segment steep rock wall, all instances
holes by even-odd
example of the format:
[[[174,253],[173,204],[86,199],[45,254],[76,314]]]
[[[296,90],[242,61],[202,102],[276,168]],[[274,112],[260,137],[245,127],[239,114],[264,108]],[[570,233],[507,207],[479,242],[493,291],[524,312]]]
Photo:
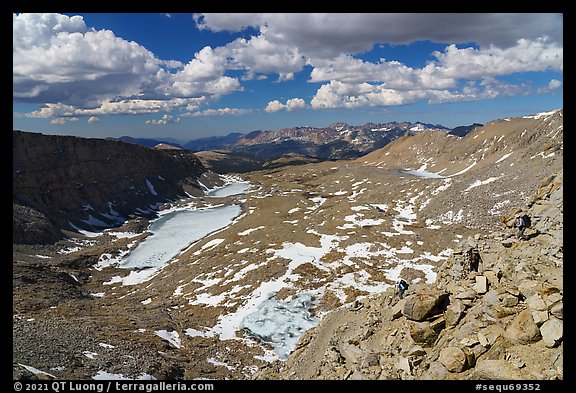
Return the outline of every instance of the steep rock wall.
[[[142,215],[153,214],[152,206],[189,195],[202,195],[203,191],[197,181],[207,171],[198,158],[191,153],[181,150],[156,150],[112,140],[50,135],[13,131],[13,200],[15,205],[14,226],[14,243],[28,243],[52,241],[61,236],[54,228],[74,229],[70,224],[83,229],[90,229],[118,224],[131,214]],[[35,225],[37,216],[43,217],[41,228],[46,228],[49,234]],[[45,234],[39,237],[37,232]]]

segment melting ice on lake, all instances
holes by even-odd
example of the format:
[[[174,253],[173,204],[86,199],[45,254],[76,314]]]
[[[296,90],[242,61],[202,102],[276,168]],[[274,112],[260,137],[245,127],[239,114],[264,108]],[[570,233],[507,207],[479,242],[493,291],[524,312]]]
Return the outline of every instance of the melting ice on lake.
[[[138,269],[157,268],[162,266],[191,244],[209,234],[230,224],[241,212],[240,204],[200,210],[178,210],[167,213],[152,222],[148,229],[152,234],[143,241],[120,263],[118,267]]]
[[[214,232],[231,224],[236,217],[241,214],[241,205],[229,205],[225,206],[194,210],[180,209],[162,213],[160,217],[152,222],[148,229],[151,235],[146,238],[119,263],[119,268],[135,269],[124,279],[119,278],[123,285],[133,285],[147,281],[165,264],[178,255],[193,243]],[[250,183],[229,183],[224,186],[210,192],[217,194],[211,196],[222,196],[237,195],[245,192],[250,187]]]
[[[259,305],[256,311],[244,317],[239,327],[250,335],[255,336],[264,342],[268,343],[273,346],[275,352],[281,359],[286,360],[289,354],[295,347],[301,335],[307,330],[313,327],[318,323],[318,319],[312,316],[309,310],[312,305],[312,296],[308,293],[304,293],[295,298],[290,301],[279,301],[275,299],[275,292],[270,297]]]

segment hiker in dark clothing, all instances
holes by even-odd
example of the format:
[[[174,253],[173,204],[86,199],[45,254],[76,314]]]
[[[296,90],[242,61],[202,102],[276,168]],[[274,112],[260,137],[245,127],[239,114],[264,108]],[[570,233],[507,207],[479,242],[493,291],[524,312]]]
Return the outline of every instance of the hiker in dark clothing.
[[[479,264],[481,260],[480,254],[477,248],[472,247],[468,249],[467,254],[469,264],[469,268],[470,272],[474,271],[478,272]]]
[[[402,299],[403,297],[404,292],[408,289],[408,284],[405,280],[401,279],[400,279],[396,282],[396,286],[398,290],[399,298]]]
[[[526,222],[524,217],[517,213],[516,217],[516,221],[515,225],[517,228],[517,238],[525,240],[524,232],[527,226]]]

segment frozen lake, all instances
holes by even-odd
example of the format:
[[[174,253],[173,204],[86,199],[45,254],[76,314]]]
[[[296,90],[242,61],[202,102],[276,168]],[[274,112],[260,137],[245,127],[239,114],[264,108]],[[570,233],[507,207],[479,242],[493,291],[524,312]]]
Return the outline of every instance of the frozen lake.
[[[245,330],[248,334],[256,336],[265,342],[273,346],[276,353],[282,360],[286,360],[290,352],[295,348],[300,337],[305,331],[313,327],[318,323],[318,319],[311,316],[310,311],[312,304],[310,294],[305,293],[290,301],[279,301],[275,299],[274,295],[270,296],[267,300],[261,303],[254,312],[246,316],[242,321],[240,327]]]
[[[241,212],[240,204],[200,210],[177,210],[163,215],[152,222],[148,229],[152,234],[143,241],[120,263],[119,267],[137,269],[158,268],[162,266],[194,242],[213,232],[230,224]]]
[[[219,188],[212,190],[206,194],[211,197],[223,197],[235,195],[244,194],[250,187],[250,183],[231,183]]]
[[[234,219],[241,213],[241,205],[229,205],[211,208],[194,210],[183,209],[176,210],[163,214],[157,219],[152,221],[148,229],[151,234],[143,241],[120,262],[119,267],[138,270],[159,268],[169,261],[194,242],[215,231],[230,225]],[[214,197],[222,197],[243,194],[249,189],[250,183],[231,183],[211,191],[206,195]]]

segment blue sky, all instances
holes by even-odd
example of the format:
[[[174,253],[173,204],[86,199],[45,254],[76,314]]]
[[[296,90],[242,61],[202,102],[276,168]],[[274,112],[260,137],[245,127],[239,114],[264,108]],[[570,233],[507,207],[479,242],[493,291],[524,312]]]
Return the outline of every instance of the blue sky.
[[[377,14],[239,13],[197,14],[125,13],[87,14],[13,14],[13,128],[21,130],[90,137],[168,137],[185,141],[207,136],[308,125],[322,128],[338,121],[358,126],[368,122],[421,121],[450,127],[548,111],[563,107],[563,15],[542,13],[497,14]]]

